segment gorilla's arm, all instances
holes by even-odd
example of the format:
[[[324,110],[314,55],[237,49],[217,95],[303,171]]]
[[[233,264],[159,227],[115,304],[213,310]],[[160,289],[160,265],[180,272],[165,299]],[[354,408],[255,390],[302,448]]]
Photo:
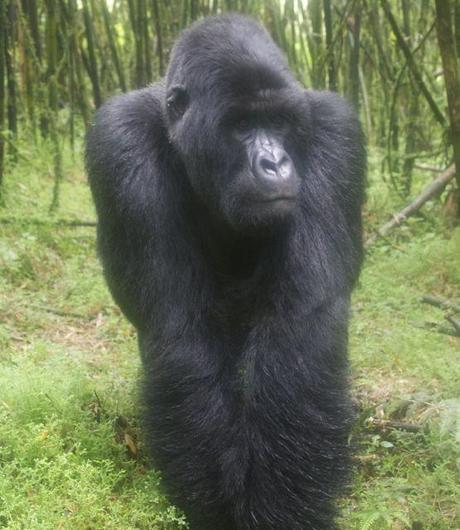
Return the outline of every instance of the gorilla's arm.
[[[308,274],[309,280],[317,282],[317,286],[330,295],[338,292],[350,293],[358,277],[362,259],[361,210],[364,197],[364,183],[366,171],[366,157],[363,134],[356,114],[348,103],[335,93],[308,91],[311,104],[312,138],[306,149],[302,206],[304,215],[298,236],[302,241],[303,250],[295,255],[305,258],[307,264],[304,269]]]
[[[161,175],[164,170],[164,152],[168,145],[160,103],[163,89],[159,84],[154,87],[136,91],[112,98],[100,108],[96,114],[94,124],[87,137],[86,164],[98,216],[98,245],[106,279],[114,298],[130,321],[139,328],[152,318],[152,297],[154,260],[153,253],[159,212],[154,210],[154,205],[161,205]]]
[[[360,252],[361,242],[361,209],[364,198],[364,189],[366,169],[366,162],[365,141],[360,122],[356,113],[348,103],[340,95],[330,92],[312,92],[313,111],[312,112],[315,125],[318,131],[313,143],[314,151],[313,157],[316,161],[317,167],[324,165],[328,180],[333,183],[334,193],[334,199],[344,216],[346,227],[352,233],[352,243],[356,252]]]

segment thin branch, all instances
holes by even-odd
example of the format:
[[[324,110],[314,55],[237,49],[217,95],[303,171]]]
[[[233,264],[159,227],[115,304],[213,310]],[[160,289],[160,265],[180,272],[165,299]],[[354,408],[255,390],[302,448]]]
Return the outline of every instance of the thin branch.
[[[453,323],[452,325],[454,329],[442,325],[436,322],[428,321],[418,323],[420,322],[414,322],[413,325],[414,327],[428,331],[433,331],[445,335],[456,337],[460,337],[460,331],[457,330],[455,325]]]
[[[41,305],[33,304],[29,307],[32,307],[60,317],[87,320],[89,321],[94,319],[95,317],[93,316],[59,310],[51,307]]]
[[[413,202],[408,205],[401,211],[393,215],[392,219],[386,223],[380,228],[366,241],[365,245],[366,247],[372,244],[380,237],[384,236],[393,228],[402,224],[409,217],[420,208],[429,200],[442,192],[448,183],[452,180],[455,175],[455,166],[452,164],[423,190],[416,198]]]
[[[424,427],[419,424],[413,424],[395,421],[375,418],[369,418],[369,424],[373,426],[383,430],[392,429],[404,430],[410,432],[418,432]]]
[[[442,169],[434,166],[431,166],[423,164],[415,164],[414,167],[415,168],[425,171],[427,171],[437,173],[441,173],[442,171]]]
[[[447,321],[451,322],[450,323],[454,328],[458,336],[460,337],[460,320],[454,318],[453,316],[449,315],[445,317]]]
[[[446,310],[451,310],[455,313],[460,313],[460,306],[451,301],[430,295],[426,295],[421,298],[420,301],[439,308]]]

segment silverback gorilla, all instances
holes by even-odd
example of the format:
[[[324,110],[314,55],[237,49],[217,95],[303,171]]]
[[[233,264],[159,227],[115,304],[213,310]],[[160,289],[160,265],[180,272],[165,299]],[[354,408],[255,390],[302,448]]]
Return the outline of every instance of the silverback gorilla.
[[[283,56],[264,29],[252,19],[237,15],[225,15],[201,20],[183,33],[173,49],[165,81],[113,98],[99,109],[87,141],[87,167],[98,216],[98,243],[105,276],[115,300],[137,329],[144,374],[143,391],[146,439],[170,497],[186,514],[193,530],[330,530],[336,527],[335,500],[346,484],[349,466],[347,443],[352,415],[347,386],[347,324],[350,295],[361,264],[361,209],[365,160],[362,136],[356,116],[338,95],[303,89],[290,71]]]

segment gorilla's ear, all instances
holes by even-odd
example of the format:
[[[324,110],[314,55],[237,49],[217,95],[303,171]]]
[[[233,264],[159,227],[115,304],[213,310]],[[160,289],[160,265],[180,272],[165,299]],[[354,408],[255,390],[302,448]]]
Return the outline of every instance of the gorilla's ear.
[[[187,92],[184,86],[180,85],[176,85],[168,89],[166,98],[166,102],[168,113],[171,119],[179,119],[184,113],[188,105],[189,101],[189,97]]]

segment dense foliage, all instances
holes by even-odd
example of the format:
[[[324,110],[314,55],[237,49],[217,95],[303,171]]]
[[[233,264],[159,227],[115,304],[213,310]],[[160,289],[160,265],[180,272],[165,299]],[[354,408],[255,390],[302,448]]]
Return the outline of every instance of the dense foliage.
[[[320,89],[327,88],[345,94],[359,110],[370,144],[381,151],[381,177],[403,198],[410,196],[418,173],[425,171],[424,180],[428,180],[427,165],[443,169],[453,158],[448,146],[458,140],[458,57],[460,48],[460,8],[458,2],[442,1],[382,0],[378,2],[355,0],[272,0],[265,2],[254,0],[101,0],[6,0],[0,3],[0,32],[5,38],[0,40],[0,128],[3,132],[0,141],[0,182],[4,172],[4,150],[7,156],[6,165],[18,157],[16,137],[22,134],[30,136],[37,142],[48,137],[54,147],[54,169],[56,184],[51,206],[57,207],[59,182],[64,178],[62,166],[63,143],[69,141],[73,146],[81,131],[90,124],[93,110],[112,94],[148,84],[163,75],[172,44],[179,31],[197,18],[229,10],[251,14],[264,23],[287,56],[292,67],[305,85]],[[447,102],[443,66],[446,79],[451,96]],[[450,116],[452,134],[448,134]]]

